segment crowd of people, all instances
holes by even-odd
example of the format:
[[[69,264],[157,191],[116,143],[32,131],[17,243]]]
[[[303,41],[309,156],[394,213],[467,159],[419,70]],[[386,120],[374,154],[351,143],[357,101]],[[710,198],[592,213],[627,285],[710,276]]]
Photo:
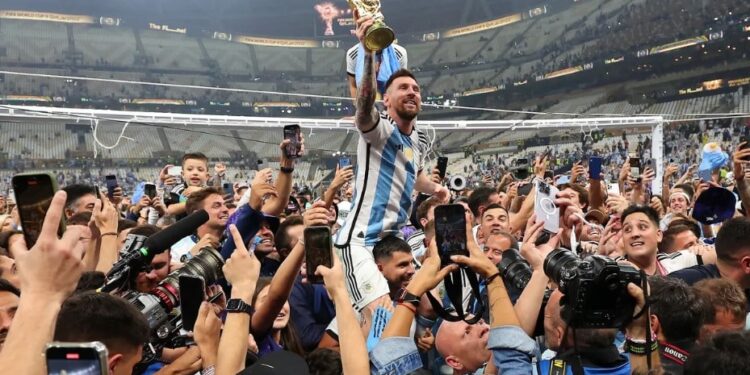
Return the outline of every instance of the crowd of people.
[[[644,164],[651,139],[608,145],[620,157],[603,160],[601,173],[595,173],[593,154],[582,151],[565,154],[571,170],[558,173],[552,167],[563,157],[546,152],[528,156],[530,162],[504,174],[492,169],[479,184],[450,192],[443,169],[425,163],[429,143],[416,121],[422,105],[419,83],[407,69],[395,70],[379,89],[373,52],[364,54],[355,121],[359,136],[355,167],[341,164],[326,191],[318,197],[294,189],[294,163],[305,155],[303,136],[279,144],[279,170],[260,169],[249,184],[232,181],[223,165],[211,165],[203,153],[184,153],[179,174],[165,165],[153,192],[128,191],[121,186],[68,184],[45,201],[44,218],[36,222],[16,202],[0,196],[0,370],[10,374],[64,373],[75,355],[51,362],[48,343],[102,343],[107,352],[102,364],[109,374],[446,374],[742,374],[750,364],[750,335],[746,331],[750,282],[750,215],[742,202],[750,202],[750,144],[733,138],[746,132],[716,123],[704,124],[696,168],[681,168],[693,159],[668,161],[663,183],[655,181],[655,165]],[[697,134],[686,127],[666,136],[666,147],[683,149],[680,139]],[[199,277],[206,285],[197,290],[184,290],[181,276]],[[357,35],[362,40],[374,20],[365,16],[357,19]],[[201,300],[190,329],[187,300]],[[617,164],[615,184],[606,184],[607,165]],[[384,100],[383,112],[374,105],[380,89]]]

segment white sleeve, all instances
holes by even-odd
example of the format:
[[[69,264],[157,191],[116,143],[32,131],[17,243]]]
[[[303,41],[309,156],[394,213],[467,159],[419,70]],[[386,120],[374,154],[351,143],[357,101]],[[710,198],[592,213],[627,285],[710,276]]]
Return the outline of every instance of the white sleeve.
[[[352,48],[347,51],[346,58],[347,74],[354,76],[356,75],[356,65],[359,43]]]
[[[385,142],[392,133],[394,131],[394,127],[388,120],[384,119],[382,115],[379,115],[376,123],[374,127],[366,132],[360,131],[362,138],[369,144],[379,144]]]
[[[406,49],[401,46],[397,46],[397,48],[400,47],[401,56],[399,60],[401,68],[406,69],[408,69],[408,58]]]
[[[682,269],[691,267],[699,264],[697,256],[693,253],[688,250],[683,250],[668,255],[658,260],[667,272],[668,273],[674,272]]]

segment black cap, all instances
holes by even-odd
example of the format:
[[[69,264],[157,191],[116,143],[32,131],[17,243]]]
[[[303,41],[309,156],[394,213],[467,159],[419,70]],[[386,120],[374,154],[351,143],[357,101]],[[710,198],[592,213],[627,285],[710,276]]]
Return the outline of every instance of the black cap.
[[[260,358],[256,363],[240,372],[241,375],[285,375],[289,374],[300,375],[309,375],[309,369],[305,360],[297,354],[287,351],[282,350],[267,354]]]
[[[732,218],[736,211],[736,197],[732,192],[726,189],[712,186],[707,190],[700,194],[694,205],[692,216],[698,221],[708,225],[722,222]]]

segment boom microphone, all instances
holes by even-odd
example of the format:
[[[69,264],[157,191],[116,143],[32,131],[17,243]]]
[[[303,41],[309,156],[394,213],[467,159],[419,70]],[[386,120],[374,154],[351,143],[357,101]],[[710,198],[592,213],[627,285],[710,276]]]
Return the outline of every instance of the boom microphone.
[[[209,216],[206,211],[201,209],[178,221],[174,224],[154,234],[146,239],[143,246],[139,251],[145,256],[152,256],[160,253],[166,250],[183,238],[192,234],[202,225],[208,221]]]

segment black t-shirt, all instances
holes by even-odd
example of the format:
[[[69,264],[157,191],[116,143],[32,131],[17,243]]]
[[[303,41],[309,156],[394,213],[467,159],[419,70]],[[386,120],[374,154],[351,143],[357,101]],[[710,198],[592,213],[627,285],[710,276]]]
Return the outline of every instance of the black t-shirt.
[[[689,285],[692,285],[704,279],[720,278],[721,276],[717,267],[715,264],[705,264],[701,265],[698,265],[683,269],[671,273],[667,276],[680,279],[684,281]]]

